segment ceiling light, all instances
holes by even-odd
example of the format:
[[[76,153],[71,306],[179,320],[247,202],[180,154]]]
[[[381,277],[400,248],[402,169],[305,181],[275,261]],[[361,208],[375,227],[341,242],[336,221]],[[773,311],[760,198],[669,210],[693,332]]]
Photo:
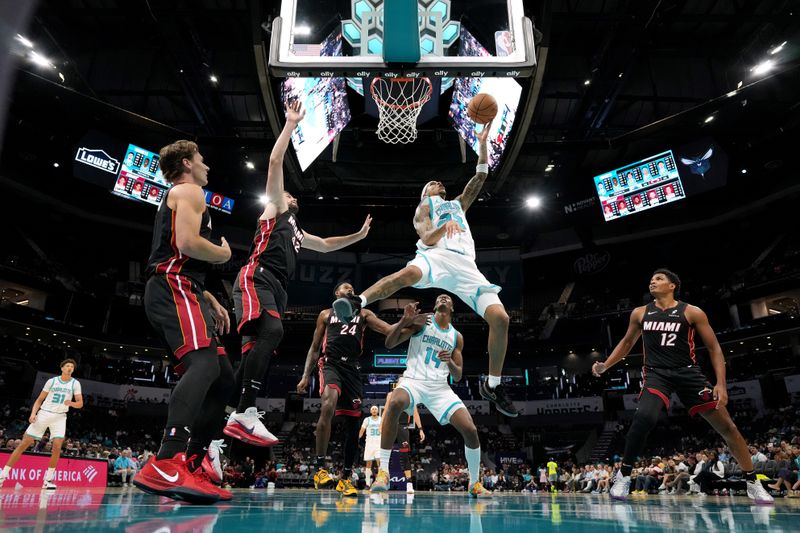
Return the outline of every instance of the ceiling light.
[[[727,93],[726,94],[727,97],[732,97],[736,95],[736,90],[734,90]]]
[[[20,43],[29,48],[33,48],[33,43],[28,39],[20,34],[16,34],[16,41],[17,39]]]
[[[530,197],[526,198],[525,203],[528,208],[535,209],[540,207],[542,202],[541,203],[541,199],[537,196],[528,196]]]
[[[741,169],[741,173],[744,174],[748,173],[747,172],[747,170],[748,169],[745,168]]]
[[[294,27],[294,34],[297,36],[306,36],[311,34],[311,29],[309,26],[305,25],[299,25]]]
[[[246,161],[245,164],[246,168],[250,169],[248,170],[254,170],[255,168],[255,164],[250,161]]]
[[[65,81],[65,77],[62,72],[58,72],[58,76],[61,82],[64,83]]]
[[[54,168],[59,168],[59,166],[60,166],[58,162],[54,162],[53,165]]]
[[[622,78],[623,76],[623,72],[621,72],[618,74],[618,78]]]
[[[31,61],[35,64],[42,67],[51,67],[53,66],[49,59],[34,51],[31,51],[29,56]]]
[[[765,74],[771,70],[775,66],[773,60],[765,60],[760,63],[751,69],[754,75],[761,75]]]
[[[218,82],[218,78],[214,75],[212,74],[209,79],[212,83],[216,83]]]
[[[322,195],[320,195],[316,198],[319,200],[323,200],[324,198],[324,196]]]
[[[584,82],[585,87],[586,86],[590,85],[591,81],[590,79],[586,79]]]
[[[269,201],[269,199],[267,195],[260,195],[259,198],[259,202],[264,205],[266,205]]]
[[[773,48],[767,52],[771,55],[774,55],[780,52],[784,47],[787,43],[787,41],[785,41]]]
[[[709,123],[713,121],[715,117],[713,116],[715,115],[711,115],[707,117],[706,117],[704,121],[704,123]]]

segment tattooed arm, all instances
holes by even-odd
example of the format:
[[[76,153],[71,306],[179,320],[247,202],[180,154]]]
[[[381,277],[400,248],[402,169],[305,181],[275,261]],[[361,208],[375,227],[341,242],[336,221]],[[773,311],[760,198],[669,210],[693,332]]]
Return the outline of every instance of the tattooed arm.
[[[470,180],[465,187],[461,195],[456,198],[461,204],[464,211],[468,209],[477,198],[489,173],[478,172]],[[486,164],[488,159],[488,154],[487,141],[489,130],[489,124],[486,124],[481,132],[478,136],[479,144],[479,153],[478,164]]]

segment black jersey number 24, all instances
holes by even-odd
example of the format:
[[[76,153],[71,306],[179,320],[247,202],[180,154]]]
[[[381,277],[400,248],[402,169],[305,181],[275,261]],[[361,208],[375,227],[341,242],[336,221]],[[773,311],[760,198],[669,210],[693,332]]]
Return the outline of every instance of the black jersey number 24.
[[[353,324],[352,326],[349,324],[343,324],[342,327],[340,334],[343,335],[354,335],[356,334],[357,324]]]

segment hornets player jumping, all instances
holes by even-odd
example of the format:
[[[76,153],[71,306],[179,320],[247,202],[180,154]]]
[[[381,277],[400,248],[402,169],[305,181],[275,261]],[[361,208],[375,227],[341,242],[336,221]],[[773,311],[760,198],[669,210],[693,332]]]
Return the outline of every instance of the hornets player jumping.
[[[448,376],[455,381],[461,380],[463,368],[462,352],[464,344],[463,336],[452,326],[453,300],[444,294],[436,298],[435,312],[432,322],[426,325],[413,325],[417,315],[416,304],[408,304],[400,321],[392,327],[386,338],[386,346],[392,348],[410,339],[409,343],[406,370],[385,406],[379,456],[380,469],[371,488],[373,492],[387,491],[389,487],[388,465],[398,429],[398,419],[402,410],[411,415],[416,404],[424,404],[441,425],[451,423],[464,439],[465,452],[469,473],[469,494],[475,498],[488,496],[492,494],[479,482],[481,454],[478,432],[470,414],[462,401],[448,385]]]
[[[475,176],[468,182],[461,195],[450,201],[446,201],[446,189],[440,181],[430,181],[422,188],[421,201],[416,211],[413,223],[419,237],[416,257],[403,269],[380,280],[360,295],[340,298],[332,304],[335,314],[346,322],[362,308],[372,302],[386,298],[404,287],[444,289],[456,295],[487,321],[489,326],[488,349],[490,359],[488,379],[480,384],[480,393],[483,398],[494,403],[499,411],[510,418],[519,414],[501,384],[501,376],[507,347],[509,318],[498,296],[501,288],[488,282],[475,263],[475,246],[465,213],[477,198],[488,174],[487,153],[488,126],[479,135],[479,157]]]

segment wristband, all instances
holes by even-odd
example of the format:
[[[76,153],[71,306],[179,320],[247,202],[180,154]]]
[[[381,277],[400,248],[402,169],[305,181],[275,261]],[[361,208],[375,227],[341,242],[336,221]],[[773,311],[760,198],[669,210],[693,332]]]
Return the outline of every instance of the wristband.
[[[486,163],[480,163],[476,165],[476,173],[487,173],[488,175],[489,167],[487,163]]]

